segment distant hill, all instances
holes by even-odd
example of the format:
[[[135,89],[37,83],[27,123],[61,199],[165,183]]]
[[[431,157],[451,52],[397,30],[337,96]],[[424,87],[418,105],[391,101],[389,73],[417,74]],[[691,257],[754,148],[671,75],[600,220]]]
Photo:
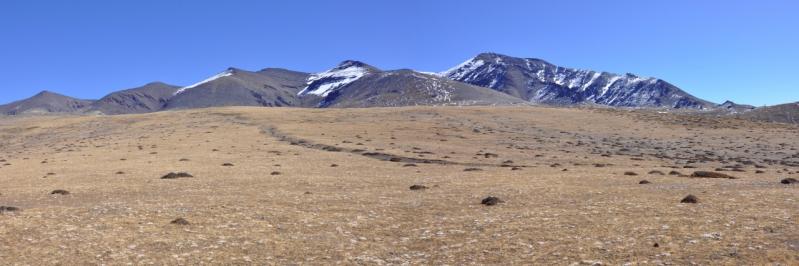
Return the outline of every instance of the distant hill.
[[[196,84],[179,89],[166,103],[165,109],[184,109],[227,106],[265,106],[270,107],[293,106],[303,106],[297,95],[307,80],[308,74],[299,72],[275,69],[266,69],[258,72],[254,72],[233,68],[229,69]]]
[[[160,111],[166,103],[177,91],[181,87],[158,82],[152,82],[141,87],[115,92],[110,94],[91,104],[90,111],[93,111],[109,115],[123,114],[142,113]]]
[[[4,105],[0,105],[0,114],[9,115],[38,114],[69,113],[79,113],[84,111],[91,105],[92,101],[73,98],[49,91],[43,91],[27,99],[17,101]]]
[[[799,124],[799,102],[794,103],[784,104],[778,105],[758,108],[742,114],[738,115],[739,117],[752,120],[783,123]]]

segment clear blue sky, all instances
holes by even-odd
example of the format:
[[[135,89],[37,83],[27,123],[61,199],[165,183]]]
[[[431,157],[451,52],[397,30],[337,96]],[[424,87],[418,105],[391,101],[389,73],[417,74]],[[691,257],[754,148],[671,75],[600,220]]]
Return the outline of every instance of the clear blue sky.
[[[564,66],[621,73],[630,72],[664,79],[699,97],[718,102],[728,99],[758,105],[799,101],[799,1],[698,1],[690,0],[652,1],[494,1],[439,0],[235,1],[102,0],[80,1],[0,0],[0,103],[25,98],[45,89],[81,98],[98,98],[111,91],[139,86],[156,80],[179,85],[189,85],[232,66],[253,70],[269,67],[280,67],[309,72],[323,71],[346,59],[360,60],[384,69],[409,68],[427,71],[443,71],[481,52],[490,51],[514,56],[539,58]]]

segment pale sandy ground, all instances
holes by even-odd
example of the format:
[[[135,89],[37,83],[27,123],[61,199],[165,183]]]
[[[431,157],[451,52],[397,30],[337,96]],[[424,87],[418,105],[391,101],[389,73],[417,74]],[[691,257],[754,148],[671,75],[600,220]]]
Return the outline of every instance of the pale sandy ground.
[[[796,127],[731,120],[624,111],[530,107],[414,108],[356,109],[225,108],[104,117],[52,117],[0,118],[0,206],[20,207],[22,211],[0,213],[0,261],[5,265],[158,264],[274,264],[278,265],[383,264],[540,264],[557,265],[586,264],[676,265],[699,264],[760,265],[799,265],[799,185],[780,185],[781,178],[798,177],[799,135]],[[690,172],[737,165],[741,172],[723,171],[739,179],[694,179],[682,176],[648,174],[651,170]],[[195,178],[164,180],[159,177],[177,171],[190,172]],[[479,202],[489,195],[506,201],[496,206],[483,206]],[[689,193],[698,196],[700,204],[680,204],[680,200]],[[430,187],[422,191],[408,190],[414,183]],[[68,190],[70,195],[50,195],[54,189]],[[409,158],[440,160],[433,163],[413,162]],[[169,224],[182,216],[190,225]],[[362,156],[365,151],[383,153],[374,157]],[[653,184],[638,185],[644,178]]]

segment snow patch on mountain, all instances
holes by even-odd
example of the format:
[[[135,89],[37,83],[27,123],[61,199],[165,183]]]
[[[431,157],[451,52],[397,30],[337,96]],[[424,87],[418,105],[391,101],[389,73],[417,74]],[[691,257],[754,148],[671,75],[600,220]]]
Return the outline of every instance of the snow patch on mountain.
[[[599,94],[601,96],[606,94],[614,84],[622,78],[619,76],[614,76],[610,78],[610,79],[606,84],[601,90]]]
[[[485,61],[474,58],[466,61],[457,66],[446,71],[440,73],[440,76],[449,77],[449,78],[459,80],[470,74],[482,66],[485,65]]]
[[[184,87],[175,92],[174,95],[177,95],[182,93],[186,91],[187,90],[197,87],[204,84],[218,79],[224,77],[230,76],[234,74],[233,70],[229,69],[216,75],[194,84],[186,87]]]
[[[422,71],[418,71],[414,70],[414,72],[420,73],[422,74],[434,76],[439,77],[441,77],[441,73],[437,72]]]
[[[599,72],[594,72],[591,79],[587,82],[581,86],[580,90],[583,91],[584,91],[589,87],[594,84],[594,83],[601,75],[601,73]]]
[[[346,63],[338,67],[321,73],[312,75],[308,80],[306,88],[299,92],[298,95],[305,95],[310,94],[325,97],[329,94],[337,89],[345,86],[361,78],[370,72],[368,69],[357,64],[346,64]]]
[[[416,78],[426,80],[422,83],[426,85],[423,88],[428,95],[431,95],[430,102],[437,103],[450,102],[454,91],[452,87],[445,86],[440,79],[432,78],[437,76],[437,74],[434,75],[430,73],[427,73],[414,71],[411,75]]]

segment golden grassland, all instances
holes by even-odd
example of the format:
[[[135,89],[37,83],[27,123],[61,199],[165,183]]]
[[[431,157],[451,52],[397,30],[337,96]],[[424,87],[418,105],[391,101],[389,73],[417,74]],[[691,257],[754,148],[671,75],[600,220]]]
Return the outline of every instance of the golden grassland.
[[[187,264],[367,264],[548,264],[552,265],[591,264],[771,264],[794,265],[799,264],[799,185],[780,184],[782,178],[797,177],[797,128],[785,125],[655,112],[533,107],[429,107],[346,109],[240,108],[236,107],[117,116],[0,117],[0,206],[21,208],[0,213],[0,260],[5,264]],[[698,170],[723,172],[737,179],[690,178],[690,174]],[[160,179],[169,172],[188,172],[192,178]],[[481,205],[481,200],[491,195],[505,201],[494,206]],[[698,204],[683,204],[680,200],[691,193],[699,199]],[[410,190],[411,185],[422,185],[428,189]],[[189,224],[170,223],[180,217]],[[55,190],[64,190],[69,193],[50,194]]]

